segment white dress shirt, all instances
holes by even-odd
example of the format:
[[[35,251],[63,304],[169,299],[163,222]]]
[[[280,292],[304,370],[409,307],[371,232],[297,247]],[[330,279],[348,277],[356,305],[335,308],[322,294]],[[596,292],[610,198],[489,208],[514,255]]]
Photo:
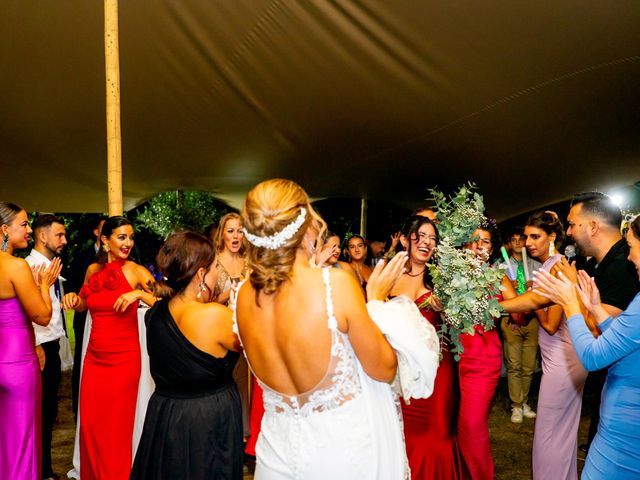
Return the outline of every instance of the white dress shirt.
[[[52,318],[48,325],[44,326],[33,323],[36,340],[36,345],[60,339],[65,333],[63,326],[63,317],[61,307],[60,300],[55,293],[55,284],[50,287],[50,294],[52,305]],[[43,264],[46,269],[51,262],[47,257],[32,248],[30,254],[25,258],[29,265],[34,266]],[[63,283],[65,280],[61,275],[57,278],[60,282],[60,297],[64,296]]]

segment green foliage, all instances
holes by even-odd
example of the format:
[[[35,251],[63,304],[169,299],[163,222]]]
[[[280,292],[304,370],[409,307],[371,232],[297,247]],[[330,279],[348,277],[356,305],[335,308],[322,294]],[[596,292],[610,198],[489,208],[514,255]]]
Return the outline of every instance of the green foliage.
[[[434,189],[429,189],[436,212],[438,222],[438,229],[439,233],[442,238],[447,238],[452,245],[457,246],[462,246],[470,241],[474,230],[485,220],[484,211],[484,204],[482,196],[478,193],[474,191],[476,187],[474,183],[469,183],[468,186],[461,187],[455,195],[447,199],[444,194]]]
[[[205,192],[197,191],[171,191],[158,194],[150,199],[142,212],[138,214],[135,220],[136,226],[144,228],[165,239],[171,234],[183,230],[189,230],[200,232],[231,209],[223,207],[221,202]]]
[[[436,251],[436,263],[427,265],[433,280],[435,293],[444,306],[442,333],[450,337],[457,360],[463,351],[459,336],[464,333],[474,335],[476,325],[488,330],[494,328],[494,318],[500,315],[500,308],[496,299],[492,297],[502,289],[500,284],[504,274],[502,268],[490,266],[483,257],[463,247],[471,240],[474,231],[485,219],[483,212],[484,204],[481,195],[473,191],[476,187],[471,183],[468,187],[463,187],[453,196],[448,199],[441,193],[435,190],[430,190],[437,210],[438,228],[441,238]]]

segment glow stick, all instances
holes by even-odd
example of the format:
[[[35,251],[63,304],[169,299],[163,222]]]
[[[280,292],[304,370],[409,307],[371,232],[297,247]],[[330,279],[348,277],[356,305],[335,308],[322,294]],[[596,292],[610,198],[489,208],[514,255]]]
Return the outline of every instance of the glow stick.
[[[531,280],[528,266],[527,257],[527,251],[526,247],[522,247],[522,258],[524,273],[526,283],[527,282]]]
[[[509,260],[509,256],[507,251],[505,247],[503,245],[500,250],[503,258],[507,265],[508,273],[509,277],[511,280],[515,280],[516,276],[513,270],[513,268]]]

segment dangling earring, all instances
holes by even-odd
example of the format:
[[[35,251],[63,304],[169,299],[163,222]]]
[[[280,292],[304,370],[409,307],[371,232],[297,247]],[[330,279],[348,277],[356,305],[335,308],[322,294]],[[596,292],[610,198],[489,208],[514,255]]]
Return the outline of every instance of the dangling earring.
[[[550,257],[556,254],[556,251],[554,242],[550,242],[549,245],[549,255]]]
[[[203,280],[201,283],[200,281],[199,287],[200,291],[197,293],[196,297],[199,301],[202,297],[202,292],[203,292],[207,289],[206,285]]]
[[[8,249],[8,234],[5,234],[3,238],[2,245],[2,247],[1,248],[3,252],[6,252]]]

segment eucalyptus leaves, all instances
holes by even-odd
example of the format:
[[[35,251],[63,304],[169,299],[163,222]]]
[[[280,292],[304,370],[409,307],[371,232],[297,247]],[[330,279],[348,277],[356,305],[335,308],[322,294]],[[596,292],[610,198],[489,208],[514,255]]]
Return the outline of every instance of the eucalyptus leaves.
[[[491,265],[472,251],[465,249],[464,245],[472,241],[473,231],[486,221],[482,196],[475,191],[475,184],[471,184],[460,188],[457,193],[449,198],[437,190],[429,190],[437,213],[440,242],[437,247],[435,264],[429,264],[429,270],[433,280],[435,293],[445,307],[442,313],[443,323],[442,332],[449,335],[453,345],[453,352],[457,360],[463,349],[460,339],[460,334],[465,333],[474,335],[476,326],[480,326],[487,330],[494,328],[494,317],[498,317],[501,312],[497,299],[493,297],[501,290],[501,283],[504,273],[502,268]]]

